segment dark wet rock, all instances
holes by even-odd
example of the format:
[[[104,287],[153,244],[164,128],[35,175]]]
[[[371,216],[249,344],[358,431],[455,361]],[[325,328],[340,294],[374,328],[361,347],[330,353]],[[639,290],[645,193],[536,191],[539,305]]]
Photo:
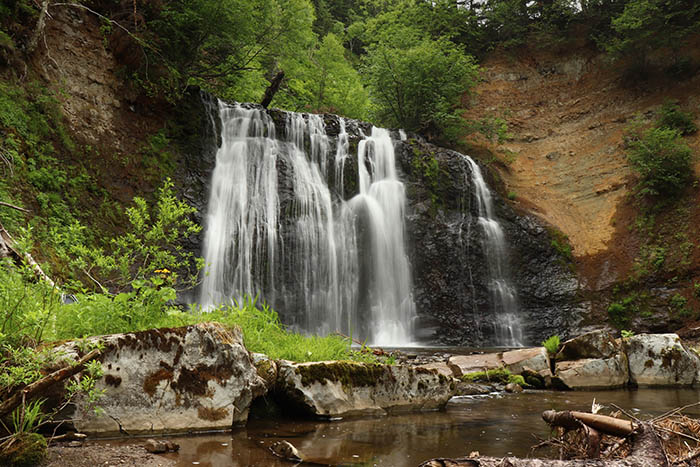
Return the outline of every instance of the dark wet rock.
[[[485,395],[489,394],[497,390],[494,386],[478,383],[474,383],[462,381],[459,381],[456,386],[455,392],[455,396]]]
[[[519,384],[515,383],[508,383],[505,387],[505,391],[509,393],[519,393],[523,391],[523,389]]]
[[[147,452],[157,454],[169,452],[177,452],[180,448],[179,444],[173,442],[169,440],[161,440],[149,439],[144,443],[144,447]]]
[[[416,325],[418,341],[428,343],[481,346],[495,343],[495,311],[489,295],[487,265],[478,218],[478,208],[472,188],[470,166],[462,154],[427,143],[416,135],[409,135],[408,140],[395,142],[397,172],[406,187],[408,202],[406,214],[407,251],[413,272],[414,295],[418,316]],[[512,278],[518,291],[521,320],[524,326],[524,344],[537,344],[554,333],[566,338],[577,325],[586,307],[578,295],[578,283],[569,263],[553,248],[550,235],[544,225],[533,216],[515,209],[492,189],[496,214],[503,228],[509,248],[508,254]],[[214,100],[206,96],[202,99],[198,94],[186,98],[189,104],[182,109],[183,118],[195,122],[191,131],[183,136],[190,149],[176,171],[186,198],[198,209],[197,220],[202,221],[205,216],[209,182],[214,165],[220,123],[214,114]],[[346,119],[350,154],[344,165],[343,193],[333,192],[333,198],[349,199],[358,192],[357,146],[364,136],[371,133],[371,124]],[[283,214],[293,212],[294,194],[290,183],[291,169],[283,158],[279,158],[277,169],[279,174],[280,232],[293,232],[294,217]],[[286,324],[303,326],[300,304],[287,296],[282,303],[272,303]],[[299,288],[292,260],[286,259],[276,266],[275,277],[285,279],[281,288],[290,292]],[[267,112],[276,123],[276,138],[285,139],[287,112],[274,109]],[[340,130],[338,116],[322,115],[329,136],[336,136]],[[192,239],[188,249],[199,254],[202,235]],[[336,148],[333,141],[328,152],[328,165],[333,167]],[[336,171],[328,170],[329,186],[336,187]],[[282,238],[283,244],[291,244],[293,238]],[[489,178],[488,170],[483,167],[485,178]],[[355,323],[361,331],[363,324]]]
[[[270,446],[270,451],[276,456],[282,458],[291,462],[301,462],[302,460],[301,455],[295,446],[285,440],[281,440],[274,443]]]

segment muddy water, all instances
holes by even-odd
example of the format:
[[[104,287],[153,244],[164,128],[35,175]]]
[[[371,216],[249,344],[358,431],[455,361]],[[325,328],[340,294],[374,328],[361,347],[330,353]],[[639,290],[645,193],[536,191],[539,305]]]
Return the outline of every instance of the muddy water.
[[[500,456],[505,455],[527,456],[532,445],[537,443],[533,435],[547,437],[547,427],[540,417],[542,411],[549,409],[589,410],[593,398],[605,407],[603,414],[612,409],[612,403],[642,418],[662,413],[670,409],[700,401],[700,391],[685,389],[681,390],[658,390],[579,392],[530,391],[515,395],[503,394],[454,398],[445,411],[371,418],[341,420],[328,422],[277,420],[251,420],[247,427],[237,429],[230,433],[174,438],[181,446],[180,453],[167,455],[181,466],[197,465],[211,467],[240,466],[287,466],[292,464],[276,459],[267,448],[275,441],[286,440],[294,444],[305,457],[322,465],[373,466],[415,466],[432,457],[454,457],[467,455],[474,450],[484,455]],[[700,418],[700,408],[686,412]]]

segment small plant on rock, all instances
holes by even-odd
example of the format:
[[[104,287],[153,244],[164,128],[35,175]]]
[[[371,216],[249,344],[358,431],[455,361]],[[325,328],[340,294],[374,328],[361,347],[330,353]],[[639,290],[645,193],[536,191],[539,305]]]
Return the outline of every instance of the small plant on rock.
[[[548,338],[542,342],[542,346],[547,350],[548,354],[555,355],[559,350],[561,344],[560,341],[560,337],[557,335],[553,335]]]

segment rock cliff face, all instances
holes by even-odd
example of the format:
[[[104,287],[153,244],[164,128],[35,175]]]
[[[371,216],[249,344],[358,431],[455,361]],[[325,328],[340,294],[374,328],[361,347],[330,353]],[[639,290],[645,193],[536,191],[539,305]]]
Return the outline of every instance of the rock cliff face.
[[[488,290],[488,274],[482,229],[478,224],[478,209],[471,180],[471,168],[464,155],[428,143],[414,134],[402,141],[395,132],[396,165],[407,192],[408,203],[406,215],[407,249],[413,272],[414,297],[418,313],[417,337],[424,342],[446,344],[485,345],[494,343],[493,309]],[[535,218],[517,210],[493,191],[496,213],[505,233],[512,279],[517,289],[525,343],[537,343],[552,334],[568,335],[574,328],[585,308],[577,298],[578,283],[567,262],[551,245],[551,238],[545,226]],[[204,143],[193,144],[178,177],[186,183],[185,195],[200,210],[200,220],[206,208],[208,178],[214,163],[213,157],[218,141],[211,130],[218,120],[212,118],[211,101],[193,94],[182,110],[191,114],[188,120],[201,123],[207,121],[197,112],[206,114],[211,129],[204,131],[200,125],[188,136],[193,142],[199,134]],[[357,145],[372,128],[367,123],[348,120],[346,124],[350,148],[344,172],[344,193],[333,193],[336,198],[350,199],[357,191]],[[292,211],[285,208],[294,196],[287,182],[291,169],[278,159],[280,205],[282,214]],[[276,136],[283,140],[287,113],[272,109],[269,113],[276,124]],[[324,123],[332,144],[339,132],[338,116],[323,115]],[[283,322],[295,322],[294,314],[300,310],[278,309]],[[278,278],[293,273],[293,265],[286,265],[286,270],[278,270]],[[285,214],[280,223],[294,222],[293,215]],[[329,186],[336,186],[333,171],[329,171]],[[332,146],[328,152],[330,165],[336,149]],[[191,246],[195,251],[199,248],[194,238]],[[195,155],[197,147],[202,150],[202,157]]]

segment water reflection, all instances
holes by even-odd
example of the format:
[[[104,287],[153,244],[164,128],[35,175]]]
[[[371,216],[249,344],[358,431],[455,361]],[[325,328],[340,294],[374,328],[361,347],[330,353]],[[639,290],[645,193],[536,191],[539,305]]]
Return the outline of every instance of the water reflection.
[[[677,390],[604,391],[596,392],[527,392],[515,395],[496,394],[488,396],[455,398],[448,404],[447,411],[327,422],[276,420],[251,420],[248,426],[225,434],[175,438],[181,447],[179,454],[166,455],[182,466],[198,465],[212,467],[235,466],[289,466],[289,463],[275,458],[267,448],[277,440],[287,440],[296,446],[305,458],[323,465],[414,466],[432,457],[455,457],[467,455],[472,451],[478,451],[483,455],[500,456],[505,455],[528,456],[531,446],[537,442],[533,435],[544,437],[548,436],[548,428],[540,418],[542,411],[549,409],[589,410],[593,397],[610,412],[615,404],[643,418],[700,400],[700,392],[692,389]],[[688,411],[690,415],[700,417],[700,407]]]

